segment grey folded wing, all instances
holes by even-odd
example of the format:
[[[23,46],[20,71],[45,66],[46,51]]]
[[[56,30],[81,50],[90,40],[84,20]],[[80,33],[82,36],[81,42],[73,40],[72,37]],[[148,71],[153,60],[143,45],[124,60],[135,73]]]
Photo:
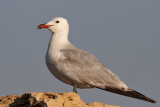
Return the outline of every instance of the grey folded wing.
[[[126,88],[127,86],[122,82],[118,76],[117,76],[103,65],[92,55],[82,50],[74,49],[62,49],[60,52],[62,53],[63,57],[58,61],[57,66],[59,65],[59,69],[60,71],[74,82],[76,83],[74,84],[85,84],[89,85],[93,87],[101,87],[99,88],[112,87],[117,88],[122,87]]]

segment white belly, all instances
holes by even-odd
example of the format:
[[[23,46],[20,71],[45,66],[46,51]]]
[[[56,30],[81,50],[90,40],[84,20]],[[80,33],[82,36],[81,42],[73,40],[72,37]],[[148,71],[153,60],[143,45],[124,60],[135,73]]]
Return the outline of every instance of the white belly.
[[[64,72],[59,70],[57,67],[56,62],[55,62],[52,60],[51,60],[50,56],[49,58],[47,54],[46,56],[46,64],[50,72],[59,80],[65,83],[73,86],[76,85],[78,89],[79,88],[82,88],[80,89],[87,88],[92,88],[94,87],[87,84],[83,83],[77,79],[70,78],[73,76],[68,76],[66,72],[65,74]]]

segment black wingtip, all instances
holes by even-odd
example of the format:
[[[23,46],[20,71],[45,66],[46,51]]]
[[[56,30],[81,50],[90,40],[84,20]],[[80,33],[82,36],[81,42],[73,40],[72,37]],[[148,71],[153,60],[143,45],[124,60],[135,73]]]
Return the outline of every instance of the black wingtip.
[[[137,97],[140,97],[138,99],[150,102],[151,103],[156,103],[156,101],[147,97],[144,95],[134,90],[131,90],[131,93]]]
[[[147,97],[144,95],[136,91],[131,89],[125,90],[123,90],[115,88],[107,87],[104,89],[97,87],[97,88],[107,91],[118,94],[129,97],[141,100],[146,101],[152,103],[156,103],[156,101]]]

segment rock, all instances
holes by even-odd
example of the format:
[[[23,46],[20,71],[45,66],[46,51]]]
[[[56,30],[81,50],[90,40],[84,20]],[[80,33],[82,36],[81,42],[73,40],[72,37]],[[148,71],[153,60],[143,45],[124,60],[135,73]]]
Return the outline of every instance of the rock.
[[[47,93],[37,92],[30,92],[32,93],[27,93],[20,95],[9,95],[4,97],[0,97],[0,107],[119,107],[121,106],[117,106],[107,105],[102,103],[96,102],[85,104],[80,98],[80,96],[75,93],[69,92],[57,93],[45,92]]]

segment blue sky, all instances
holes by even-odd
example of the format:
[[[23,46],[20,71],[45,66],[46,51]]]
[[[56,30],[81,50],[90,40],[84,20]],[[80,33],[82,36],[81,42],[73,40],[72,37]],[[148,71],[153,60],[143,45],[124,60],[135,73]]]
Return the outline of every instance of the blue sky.
[[[72,91],[72,87],[61,82],[54,77],[52,75],[48,70],[45,64],[45,56],[48,44],[51,34],[49,30],[36,30],[37,25],[47,22],[53,18],[61,16],[68,19],[70,27],[69,40],[79,48],[95,55],[99,60],[103,64],[115,73],[131,88],[140,92],[153,99],[157,100],[158,104],[152,104],[145,102],[107,92],[97,89],[79,89],[78,93],[83,101],[88,102],[100,102],[112,105],[119,105],[123,107],[156,107],[160,106],[159,100],[160,80],[159,76],[160,74],[159,68],[160,64],[160,23],[159,18],[160,20],[160,1],[156,0],[133,0],[135,1],[119,0],[109,1],[103,0],[99,1],[93,0],[84,1],[86,0],[77,1],[73,0],[64,1],[56,0],[29,0],[25,1],[19,0],[4,0],[0,2],[0,74],[0,96],[5,96],[11,94],[21,94],[27,92],[65,92]]]

